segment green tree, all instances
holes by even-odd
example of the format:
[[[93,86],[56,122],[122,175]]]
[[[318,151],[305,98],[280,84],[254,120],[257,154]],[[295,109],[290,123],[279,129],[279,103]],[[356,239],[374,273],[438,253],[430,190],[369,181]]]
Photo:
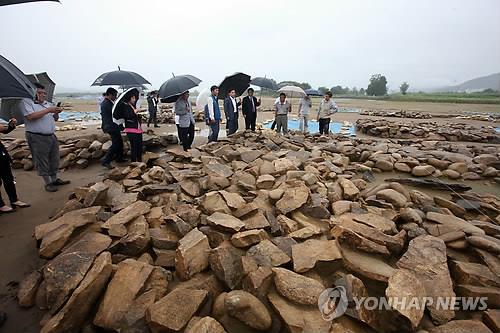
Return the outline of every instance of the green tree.
[[[318,91],[323,95],[328,91],[330,90],[326,87],[320,87],[319,86]]]
[[[358,95],[359,93],[358,89],[355,87],[353,87],[351,91],[352,94],[354,95]]]
[[[365,95],[365,93],[366,93],[364,88],[360,88],[359,93],[361,95]]]
[[[299,83],[301,82],[293,81],[283,81],[278,83],[278,87],[281,88],[284,86],[289,85],[297,86],[300,87],[305,90],[307,89],[311,89],[311,85],[309,83],[305,82]]]
[[[332,87],[330,91],[332,92],[332,94],[338,95],[342,95],[346,93],[346,90],[339,85]]]
[[[387,94],[387,81],[386,77],[380,74],[375,74],[370,78],[370,82],[366,90],[366,94],[369,96],[382,96]]]
[[[409,87],[409,84],[407,82],[403,82],[400,87],[400,90],[403,95],[406,95],[407,91]]]

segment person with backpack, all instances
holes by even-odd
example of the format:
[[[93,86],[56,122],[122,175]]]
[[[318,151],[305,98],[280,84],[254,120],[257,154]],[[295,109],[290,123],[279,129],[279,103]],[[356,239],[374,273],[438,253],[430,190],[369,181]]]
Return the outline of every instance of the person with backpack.
[[[220,108],[218,102],[218,96],[219,90],[218,86],[215,85],[211,87],[211,96],[208,97],[207,104],[205,107],[205,117],[206,123],[209,127],[208,143],[213,142],[218,142],[218,136],[220,128],[220,123],[222,118]]]

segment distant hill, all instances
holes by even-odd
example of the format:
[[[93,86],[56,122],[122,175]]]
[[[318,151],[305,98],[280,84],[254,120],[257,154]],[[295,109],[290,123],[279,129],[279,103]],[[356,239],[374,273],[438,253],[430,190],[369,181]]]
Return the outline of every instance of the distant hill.
[[[490,75],[477,78],[467,81],[455,86],[444,87],[437,90],[437,91],[456,92],[470,92],[481,91],[487,89],[492,89],[500,92],[500,73],[496,73]]]

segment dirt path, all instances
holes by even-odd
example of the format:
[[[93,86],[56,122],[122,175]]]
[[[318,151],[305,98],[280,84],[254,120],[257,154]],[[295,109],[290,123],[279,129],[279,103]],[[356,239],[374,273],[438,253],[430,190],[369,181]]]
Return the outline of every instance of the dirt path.
[[[62,178],[71,180],[72,184],[60,188],[59,192],[49,193],[44,191],[41,178],[34,172],[18,171],[14,169],[19,197],[23,200],[32,204],[30,208],[22,209],[12,214],[0,215],[0,267],[1,271],[0,278],[0,311],[7,312],[8,318],[0,332],[10,333],[15,332],[24,333],[39,332],[40,311],[35,307],[31,309],[25,310],[18,307],[15,297],[15,289],[8,285],[13,281],[18,283],[24,276],[40,266],[42,260],[38,258],[37,248],[32,236],[35,226],[47,222],[49,217],[66,202],[68,196],[74,187],[81,186],[101,179],[104,171],[97,163],[84,170],[75,169],[64,172],[60,176]],[[6,197],[2,187],[2,197]]]

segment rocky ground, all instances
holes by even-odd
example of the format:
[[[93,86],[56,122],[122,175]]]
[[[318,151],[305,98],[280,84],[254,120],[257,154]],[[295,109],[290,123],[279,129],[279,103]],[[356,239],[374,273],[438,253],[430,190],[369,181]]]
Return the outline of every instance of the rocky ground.
[[[38,225],[34,233],[42,266],[21,282],[18,291],[18,303],[24,307],[37,307],[46,313],[40,324],[42,332],[97,332],[104,331],[137,332],[413,332],[499,332],[500,315],[500,199],[497,195],[500,181],[500,147],[492,144],[471,144],[421,139],[383,139],[305,136],[296,132],[282,138],[269,130],[255,134],[242,132],[218,143],[203,145],[189,153],[170,150],[163,154],[148,153],[145,162],[110,170],[103,181],[76,188],[49,223]],[[398,303],[385,310],[356,309],[351,301],[345,315],[331,321],[324,320],[317,302],[324,289],[343,285],[349,301],[361,296],[460,297],[488,297],[486,307],[480,311],[454,311],[429,304],[427,308],[409,309]],[[489,183],[493,194],[470,192],[465,184],[451,181],[465,179]],[[371,184],[377,175],[396,170],[409,175],[382,184]],[[429,196],[424,190],[410,189],[407,184],[441,189],[452,195]]]
[[[356,126],[358,130],[371,136],[387,138],[399,138],[403,139],[424,138],[427,140],[448,141],[452,141],[493,143],[497,144],[500,143],[500,132],[496,130],[495,125],[482,125],[478,126],[469,124],[464,122],[442,123],[434,122],[430,121],[426,122],[400,121],[393,121],[385,119],[357,119]]]
[[[420,119],[441,118],[453,118],[467,120],[472,120],[494,122],[500,122],[500,115],[496,114],[497,113],[486,114],[479,112],[468,112],[464,114],[459,115],[455,114],[432,114],[428,112],[419,112],[415,111],[401,110],[365,109],[366,110],[361,110],[359,114],[363,116],[371,116],[395,118],[405,118]]]
[[[111,141],[109,135],[100,133],[78,136],[74,135],[68,138],[59,138],[60,150],[60,162],[59,169],[65,169],[73,167],[82,169],[87,168],[91,162],[102,158],[111,145]],[[3,143],[7,148],[12,159],[12,169],[23,169],[27,171],[33,170],[34,166],[32,161],[31,152],[28,146],[26,139],[18,138],[3,138]],[[143,135],[144,150],[154,150],[174,144],[178,144],[178,138],[173,134],[155,134],[154,131],[149,131]],[[125,143],[124,152],[127,153],[130,149],[126,138],[124,135]]]

